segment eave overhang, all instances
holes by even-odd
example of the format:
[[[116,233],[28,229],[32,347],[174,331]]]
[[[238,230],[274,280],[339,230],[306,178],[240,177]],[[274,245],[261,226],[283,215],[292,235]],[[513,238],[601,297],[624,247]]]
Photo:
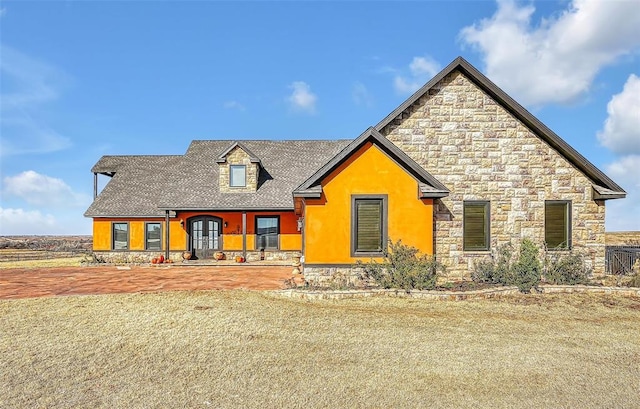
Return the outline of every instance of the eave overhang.
[[[311,187],[307,189],[302,190],[296,189],[293,193],[293,197],[296,198],[306,198],[317,199],[321,198],[322,194],[322,189],[321,185],[317,185]]]
[[[448,196],[450,192],[448,190],[436,189],[431,186],[424,184],[419,184],[419,197],[422,199],[427,199],[442,198]]]
[[[624,191],[616,191],[597,185],[593,185],[592,188],[593,189],[592,193],[593,200],[605,200],[625,198],[627,193]]]

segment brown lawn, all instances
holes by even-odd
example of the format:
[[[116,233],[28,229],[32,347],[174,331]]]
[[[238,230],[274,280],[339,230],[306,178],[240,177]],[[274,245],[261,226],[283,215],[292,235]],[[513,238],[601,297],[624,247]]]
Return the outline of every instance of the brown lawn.
[[[0,301],[0,407],[92,408],[217,407],[250,408],[302,407],[315,408],[480,407],[633,408],[640,403],[640,299],[588,294],[560,295],[526,295],[499,300],[430,302],[423,300],[380,298],[312,302],[286,299],[266,292],[222,291],[51,297]]]

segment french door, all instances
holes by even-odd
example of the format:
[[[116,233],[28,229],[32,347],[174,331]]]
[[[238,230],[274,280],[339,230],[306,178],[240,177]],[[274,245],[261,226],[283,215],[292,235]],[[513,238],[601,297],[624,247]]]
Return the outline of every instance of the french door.
[[[190,243],[192,254],[197,259],[205,259],[212,258],[213,252],[221,250],[221,219],[209,216],[203,216],[190,219]]]

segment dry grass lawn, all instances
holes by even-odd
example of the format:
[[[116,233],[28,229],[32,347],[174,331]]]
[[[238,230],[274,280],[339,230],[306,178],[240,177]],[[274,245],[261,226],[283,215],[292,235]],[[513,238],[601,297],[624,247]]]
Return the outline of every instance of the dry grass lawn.
[[[383,298],[312,302],[286,299],[266,293],[235,291],[58,297],[0,301],[0,407],[93,408],[215,407],[254,408],[298,407],[313,408],[346,407],[378,408],[471,407],[637,408],[640,404],[640,299],[599,295],[530,295],[500,300],[449,302]]]
[[[39,251],[20,249],[0,249],[0,270],[12,268],[28,268],[80,266],[82,261],[88,258],[82,255],[73,256],[73,254],[67,252]]]
[[[56,258],[44,259],[22,260],[18,260],[4,261],[0,262],[0,272],[2,269],[25,268],[42,268],[59,267],[80,266],[85,257],[70,257]]]

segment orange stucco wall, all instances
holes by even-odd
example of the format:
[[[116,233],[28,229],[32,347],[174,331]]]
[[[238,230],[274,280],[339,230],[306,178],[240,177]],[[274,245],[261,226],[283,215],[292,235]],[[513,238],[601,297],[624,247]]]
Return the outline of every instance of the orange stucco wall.
[[[433,254],[433,201],[429,199],[418,199],[418,182],[376,146],[368,142],[322,182],[323,195],[321,199],[306,199],[305,204],[305,262],[309,264],[350,264],[359,259],[351,257],[351,196],[355,194],[388,195],[388,238],[393,241],[402,240],[404,244],[416,247],[424,254]]]
[[[106,251],[111,250],[112,240],[112,223],[120,223],[125,222],[129,223],[129,250],[134,251],[145,251],[145,222],[156,222],[161,223],[162,233],[162,250],[165,249],[164,231],[165,227],[165,219],[155,218],[144,219],[142,218],[122,219],[118,218],[95,218],[93,222],[93,249],[96,251]],[[170,249],[174,251],[184,250],[186,241],[186,231],[180,225],[179,220],[175,219],[170,219]]]
[[[178,212],[175,218],[170,218],[170,249],[174,251],[187,250],[187,226],[189,218],[206,215],[218,217],[223,221],[222,241],[224,250],[242,250],[242,213],[238,212]],[[95,218],[93,222],[93,250],[98,251],[110,251],[112,244],[112,222],[129,222],[129,250],[134,251],[143,251],[145,243],[145,222],[162,222],[162,249],[165,249],[164,229],[165,225],[165,219],[152,218],[148,219],[136,218],[129,219]],[[288,212],[247,212],[247,250],[255,250],[255,216],[280,216],[280,250],[291,251],[301,251],[302,245],[302,235],[297,229],[297,217],[293,211]],[[224,227],[225,221],[228,225]]]

